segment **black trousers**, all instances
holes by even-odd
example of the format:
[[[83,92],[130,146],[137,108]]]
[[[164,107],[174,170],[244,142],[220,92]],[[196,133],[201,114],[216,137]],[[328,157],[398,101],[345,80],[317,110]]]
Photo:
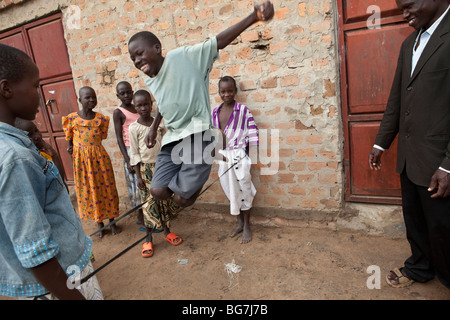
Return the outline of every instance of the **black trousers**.
[[[419,282],[425,282],[430,280],[437,276],[440,282],[450,289],[450,197],[445,198],[433,199],[430,197],[433,192],[428,192],[427,187],[419,186],[410,181],[405,171],[401,175],[402,201],[403,212],[407,236],[411,249],[412,254],[405,262],[405,266],[404,270],[408,277]]]

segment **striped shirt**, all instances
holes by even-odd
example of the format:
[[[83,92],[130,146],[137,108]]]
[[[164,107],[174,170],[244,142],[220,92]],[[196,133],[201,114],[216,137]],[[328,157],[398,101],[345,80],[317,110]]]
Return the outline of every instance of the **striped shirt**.
[[[226,149],[232,149],[245,148],[250,145],[259,145],[259,141],[258,128],[251,113],[247,107],[236,102],[232,113],[225,128],[220,128],[219,116],[221,108],[223,104],[215,108],[212,112],[212,118],[213,126],[222,130],[227,138],[227,144]]]

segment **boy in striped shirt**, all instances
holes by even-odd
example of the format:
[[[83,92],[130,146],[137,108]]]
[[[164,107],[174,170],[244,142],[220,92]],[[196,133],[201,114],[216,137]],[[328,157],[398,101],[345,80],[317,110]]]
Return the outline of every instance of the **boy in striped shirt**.
[[[235,96],[237,92],[237,88],[235,80],[232,77],[226,76],[219,80],[219,95],[224,102],[212,111],[212,119],[213,125],[223,133],[224,143],[223,142],[224,149],[219,151],[224,157],[224,161],[219,161],[219,169],[218,173],[223,190],[230,201],[230,214],[237,216],[237,227],[230,232],[230,237],[235,237],[238,233],[243,232],[241,243],[247,243],[251,241],[252,237],[249,221],[252,204],[256,191],[251,179],[250,168],[251,170],[251,161],[248,155],[250,146],[255,147],[259,145],[258,130],[252,115],[248,108],[244,105],[240,104],[235,101]],[[226,170],[235,164],[234,168]]]

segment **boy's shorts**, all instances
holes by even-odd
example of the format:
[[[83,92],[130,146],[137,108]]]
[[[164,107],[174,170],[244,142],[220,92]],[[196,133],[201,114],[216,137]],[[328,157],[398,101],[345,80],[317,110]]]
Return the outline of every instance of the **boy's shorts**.
[[[199,190],[204,186],[210,175],[214,152],[214,138],[211,130],[202,132],[191,135],[181,140],[164,145],[158,154],[155,167],[153,178],[151,182],[151,188],[169,187],[175,194],[185,199],[189,199]]]

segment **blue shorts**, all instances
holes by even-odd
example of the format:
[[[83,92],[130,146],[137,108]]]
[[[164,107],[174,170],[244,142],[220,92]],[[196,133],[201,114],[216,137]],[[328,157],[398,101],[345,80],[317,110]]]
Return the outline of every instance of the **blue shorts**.
[[[204,186],[209,177],[213,160],[214,152],[214,138],[210,132],[211,130],[202,132],[191,135],[181,140],[167,144],[162,147],[157,157],[153,178],[151,182],[151,189],[156,188],[167,187],[177,195],[185,199],[189,199]]]

